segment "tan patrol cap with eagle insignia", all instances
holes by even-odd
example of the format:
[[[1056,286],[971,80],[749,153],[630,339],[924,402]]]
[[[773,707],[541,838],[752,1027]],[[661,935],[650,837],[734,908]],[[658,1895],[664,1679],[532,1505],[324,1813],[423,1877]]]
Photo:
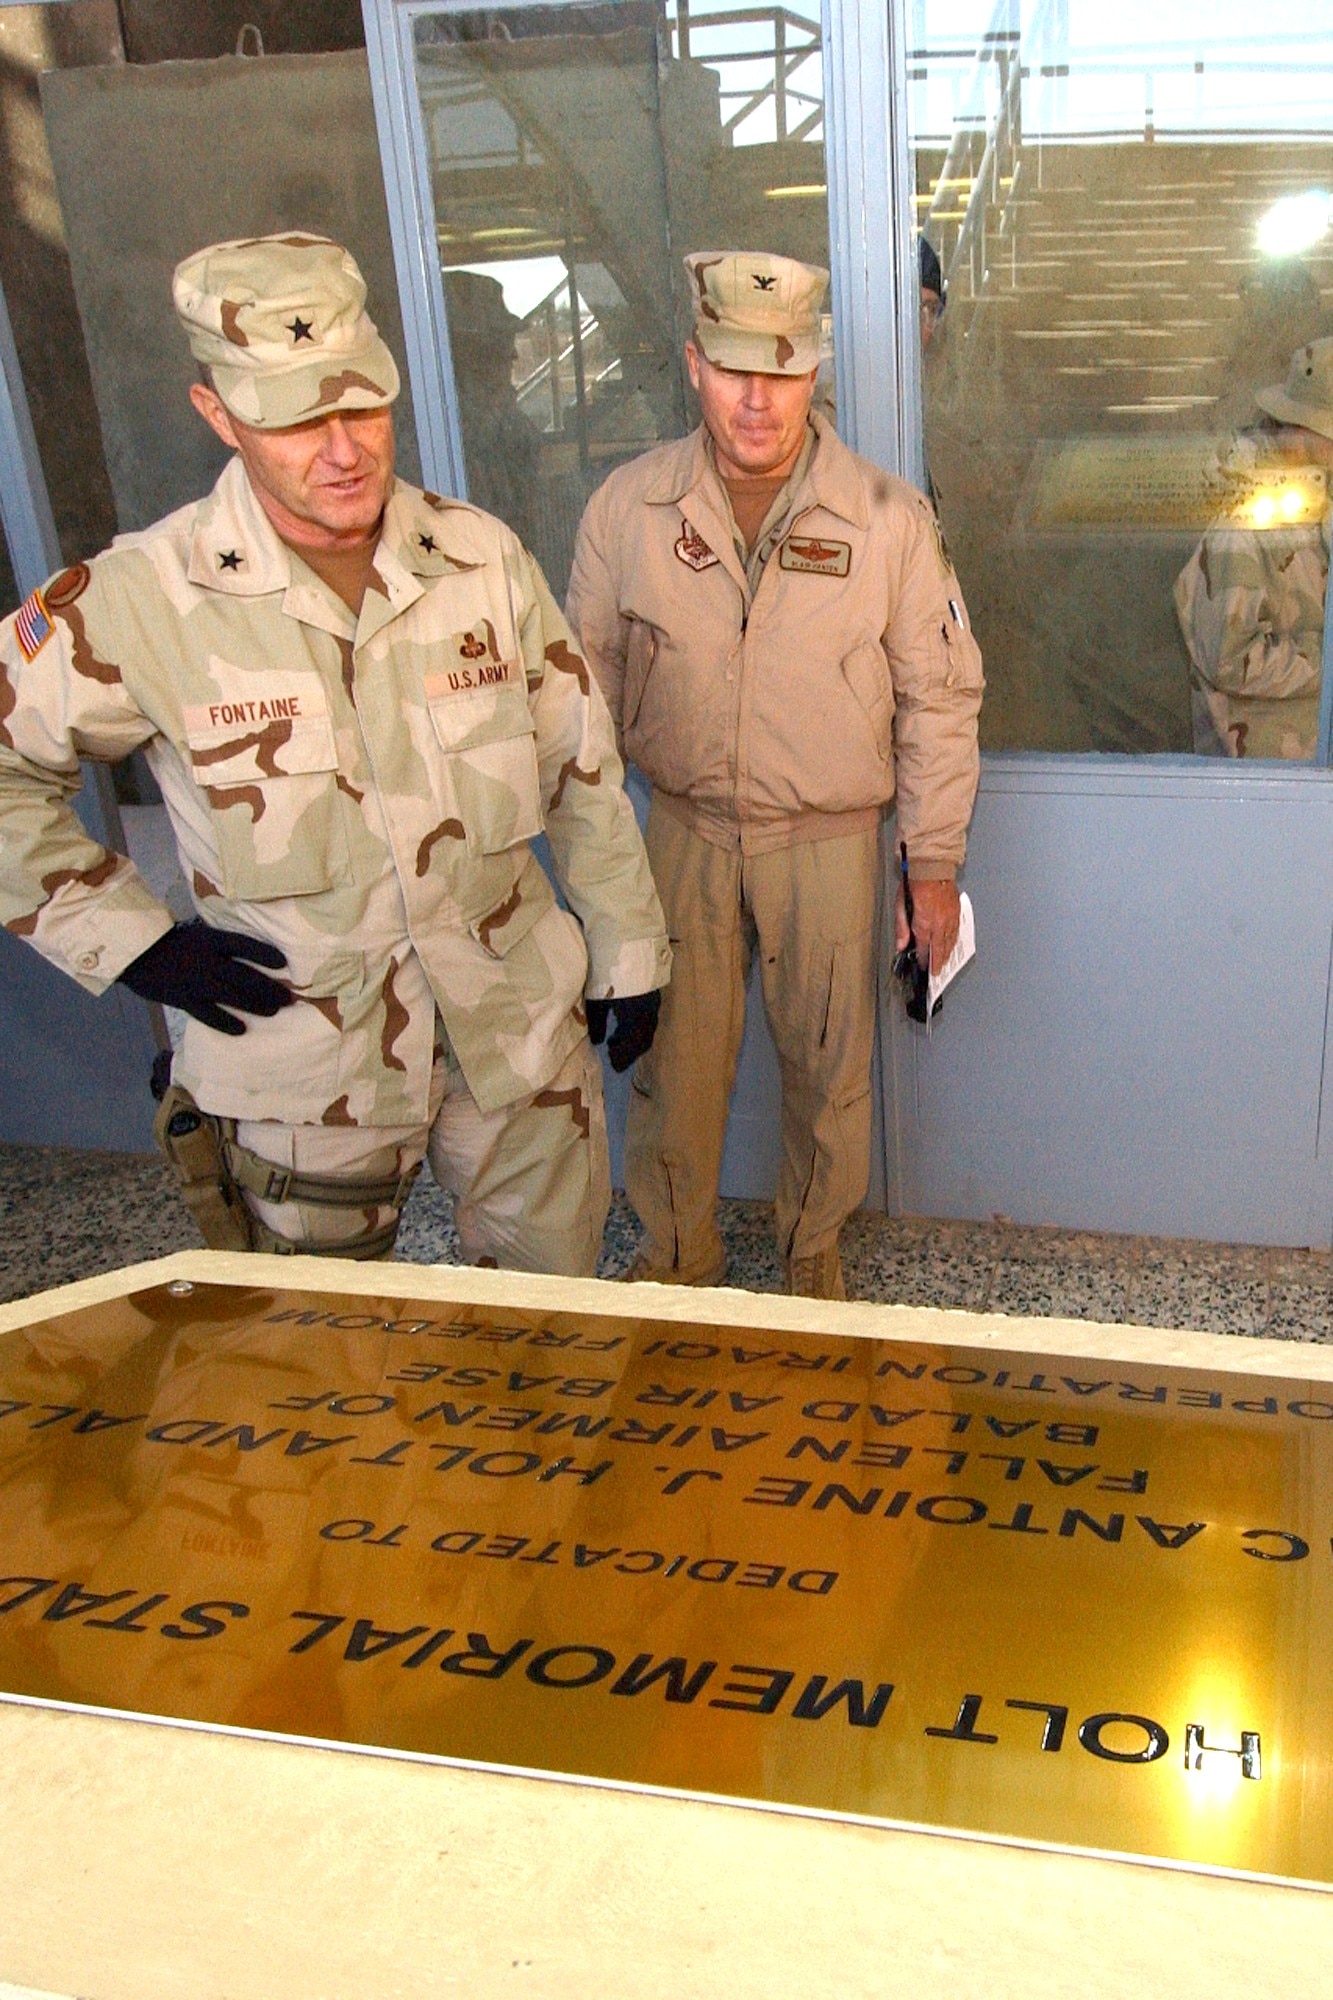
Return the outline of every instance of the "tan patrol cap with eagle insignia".
[[[209,369],[216,392],[228,411],[246,425],[267,430],[287,428],[332,411],[382,407],[395,399],[401,383],[395,362],[365,310],[366,286],[355,260],[344,247],[311,233],[291,232],[210,245],[180,262],[173,275],[173,302],[195,358]]]
[[[802,375],[816,369],[820,360],[820,312],[830,272],[779,255],[753,252],[694,252],[684,258],[694,298],[694,343],[715,366],[751,373]]]

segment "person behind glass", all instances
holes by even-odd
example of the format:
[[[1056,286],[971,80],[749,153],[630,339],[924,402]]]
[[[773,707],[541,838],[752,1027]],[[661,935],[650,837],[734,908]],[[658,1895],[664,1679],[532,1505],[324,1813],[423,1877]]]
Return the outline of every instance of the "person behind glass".
[[[919,317],[920,343],[925,375],[923,382],[923,399],[929,385],[929,351],[946,304],[946,287],[938,254],[923,234],[918,240],[920,313]],[[941,499],[928,458],[923,468],[927,494],[938,515],[942,513]],[[923,414],[929,418],[929,398]]]
[[[928,349],[946,304],[946,290],[938,253],[923,235],[919,240],[920,319],[920,338],[923,352]]]
[[[513,384],[515,343],[524,323],[508,309],[501,284],[488,274],[464,270],[448,270],[444,278],[450,346],[459,395],[459,417],[470,492],[480,504],[506,522],[531,549],[539,544],[540,533],[538,498],[541,488],[540,435],[519,407]]]
[[[1194,747],[1201,754],[1311,761],[1317,748],[1325,607],[1330,555],[1329,479],[1333,472],[1333,337],[1305,344],[1292,356],[1286,381],[1255,393],[1264,420],[1235,438],[1220,467],[1222,480],[1233,487],[1233,499],[1208,530],[1174,586],[1175,607],[1189,655]]]
[[[922,235],[918,240],[920,315],[919,320],[920,341],[923,357],[929,348],[946,305],[946,287],[938,254],[926,238]],[[826,356],[819,362],[812,407],[836,427],[837,411],[836,370],[831,356]],[[927,471],[927,486],[931,499],[939,504]]]
[[[742,1034],[746,972],[756,950],[782,1077],[782,1154],[774,1217],[789,1290],[820,1296],[844,1295],[838,1232],[867,1189],[881,823],[896,789],[899,838],[907,844],[918,950],[938,966],[954,947],[959,907],[956,885],[977,781],[981,662],[932,507],[920,492],[851,453],[812,406],[825,271],[764,252],[694,253],[685,259],[696,316],[684,356],[703,416],[698,430],[616,469],[588,503],[577,541],[567,609],[630,756],[653,784],[646,842],[676,956],[656,1043],[633,1074],[625,1159],[626,1185],[645,1234],[631,1277],[695,1285],[721,1281],[727,1268],[714,1210],[728,1105]],[[898,943],[909,933],[900,898]]]
[[[499,520],[395,480],[392,413],[399,373],[364,309],[365,283],[348,251],[320,236],[295,232],[209,246],[174,273],[174,306],[204,377],[190,390],[192,405],[233,454],[209,496],[52,579],[0,627],[0,920],[93,994],[117,983],[187,1015],[158,1127],[212,1245],[369,1256],[389,1254],[406,1192],[424,1154],[454,1199],[464,1256],[474,1262],[590,1274],[610,1199],[600,1075],[584,1018],[623,1064],[649,1043],[670,954],[604,704],[530,555]],[[70,808],[81,756],[113,760],[141,746],[159,783],[198,917],[178,924],[128,861],[91,841]],[[529,843],[544,829],[572,915],[561,909]]]

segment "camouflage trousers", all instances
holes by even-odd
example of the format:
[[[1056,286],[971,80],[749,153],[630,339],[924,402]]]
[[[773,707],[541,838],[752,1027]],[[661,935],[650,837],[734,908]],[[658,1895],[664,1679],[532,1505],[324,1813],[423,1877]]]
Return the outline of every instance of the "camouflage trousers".
[[[862,1202],[868,1185],[880,871],[878,830],[792,845],[751,857],[700,838],[653,799],[646,837],[650,865],[667,918],[674,962],[653,1046],[633,1072],[625,1155],[626,1190],[646,1232],[640,1256],[695,1283],[724,1269],[725,1261],[715,1211],[729,1103],[744,1027],[745,986],[754,952],[759,953],[764,1004],[778,1055],[781,1079],[781,1159],[774,1211],[778,1247],[784,1258],[809,1257],[835,1245],[844,1218]]]
[[[265,1159],[300,1174],[385,1180],[407,1173],[425,1157],[438,1184],[452,1196],[463,1256],[466,1263],[579,1276],[593,1274],[611,1198],[600,1063],[585,1038],[543,1090],[491,1113],[479,1109],[451,1052],[437,1050],[430,1089],[429,1124],[399,1127],[341,1127],[238,1121],[238,1141]],[[324,1249],[392,1223],[391,1207],[344,1208],[297,1200],[273,1203],[245,1193],[246,1204],[263,1223],[287,1241]]]

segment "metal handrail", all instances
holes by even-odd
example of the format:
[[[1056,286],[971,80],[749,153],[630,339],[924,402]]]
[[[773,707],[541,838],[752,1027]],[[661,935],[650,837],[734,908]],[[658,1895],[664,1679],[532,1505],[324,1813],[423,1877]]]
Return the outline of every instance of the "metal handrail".
[[[949,60],[972,58],[972,70],[964,85],[963,106],[954,121],[952,133],[937,183],[937,191],[921,224],[934,219],[942,203],[942,190],[959,182],[959,168],[969,161],[977,131],[987,129],[986,103],[990,73],[1004,55],[1007,70],[1011,57],[1019,54],[1020,40],[1016,0],[998,0],[990,25],[975,48],[951,53]],[[919,61],[924,52],[909,53],[909,62]],[[917,145],[921,144],[922,135],[917,135]]]
[[[987,136],[946,276],[951,279],[959,269],[970,268],[972,295],[976,294],[985,275],[984,250],[987,211],[997,202],[1003,161],[1010,168],[1008,201],[1012,200],[1022,142],[1022,88],[1024,72],[1017,44],[1006,52],[1008,59],[1001,71],[1000,105],[994,125]],[[1037,27],[1050,7],[1040,8],[1033,27]],[[976,269],[975,252],[982,250],[982,269]]]
[[[694,59],[716,69],[727,63],[749,63],[772,59],[775,75],[755,92],[721,91],[724,98],[742,97],[741,107],[723,120],[724,130],[732,132],[770,98],[774,101],[776,133],[779,140],[803,139],[820,123],[823,113],[823,99],[791,87],[787,79],[822,49],[821,27],[781,5],[732,8],[692,18],[689,0],[678,0],[674,17],[668,21],[668,30],[674,30],[676,54],[681,61]],[[772,26],[772,40],[763,47],[693,54],[691,43],[692,31],[764,23]],[[788,102],[813,107],[793,128],[788,115]],[[793,48],[786,40],[789,27],[806,38]]]
[[[573,356],[575,345],[572,333],[566,343],[557,349],[552,340],[552,350],[533,370],[514,385],[514,396],[520,403],[548,385],[553,374]],[[568,284],[563,279],[552,293],[528,314],[521,323],[526,329],[539,319],[553,314],[557,299],[568,296]],[[580,338],[584,339],[600,328],[601,322],[584,301],[580,301],[582,310],[579,315]],[[603,370],[593,379],[600,379],[607,371]]]
[[[1253,44],[1239,37],[1225,37],[1214,43],[1195,37],[1133,55],[1122,49],[1089,47],[1078,50],[1077,71],[1080,76],[1143,76],[1150,105],[1157,80],[1168,76],[1233,74],[1254,77],[1256,65]],[[997,36],[993,24],[978,49],[916,49],[908,55],[919,81],[924,72],[920,65],[974,59],[965,108],[958,113],[947,133],[915,132],[918,148],[940,139],[964,156],[979,127],[990,127],[984,111],[984,88]],[[1051,9],[1044,6],[1029,25],[1022,43],[1022,80],[1038,77],[1055,80],[1072,74],[1067,49],[1061,62],[1042,62]],[[1333,62],[1312,64],[1308,53],[1298,60],[1264,60],[1264,75],[1310,75],[1312,103],[1329,102],[1329,92],[1320,89],[1316,79],[1333,75]],[[1202,139],[1269,135],[1272,124],[1253,128],[1188,125],[1189,137]],[[1126,125],[1088,133],[1070,131],[1069,138],[1135,136],[1142,128]],[[1271,47],[1310,50],[1307,37],[1276,37]],[[1328,136],[1329,125],[1301,131],[1304,136]],[[1204,54],[1213,48],[1236,49],[1236,56]],[[995,19],[1009,10],[1009,0],[999,0]],[[1017,45],[1017,32],[1010,39]]]

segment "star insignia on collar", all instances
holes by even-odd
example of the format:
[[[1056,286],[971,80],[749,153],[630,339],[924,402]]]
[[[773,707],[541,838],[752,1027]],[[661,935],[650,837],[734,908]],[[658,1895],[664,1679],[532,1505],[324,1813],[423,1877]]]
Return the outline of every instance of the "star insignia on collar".
[[[218,557],[220,569],[227,571],[238,572],[242,565],[244,558],[240,551],[234,549],[220,553]]]
[[[425,554],[432,555],[439,553],[439,548],[433,536],[428,533],[421,533],[416,538],[419,546]]]
[[[296,316],[292,322],[287,324],[287,329],[293,333],[294,344],[299,344],[302,340],[313,341],[312,322],[307,322]]]

